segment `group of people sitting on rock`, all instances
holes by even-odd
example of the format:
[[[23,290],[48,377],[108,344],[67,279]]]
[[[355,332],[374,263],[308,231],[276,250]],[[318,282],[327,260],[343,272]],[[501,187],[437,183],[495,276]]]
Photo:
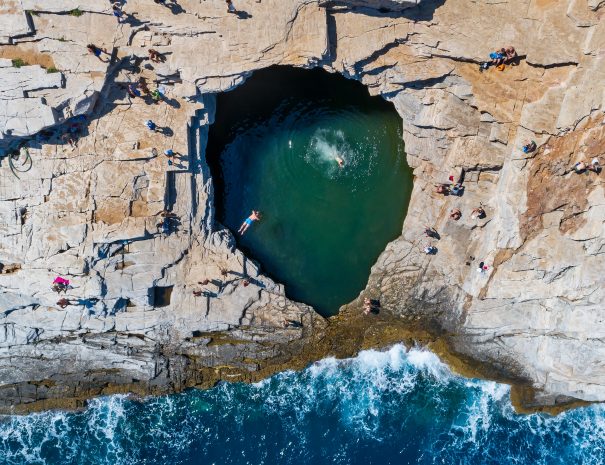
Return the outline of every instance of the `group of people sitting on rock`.
[[[153,91],[150,90],[147,84],[146,78],[141,76],[136,82],[128,84],[127,89],[128,94],[133,98],[142,97],[142,93],[143,94],[150,97],[154,103],[158,103],[165,98],[165,90],[161,86],[157,86]]]
[[[599,159],[596,157],[591,160],[590,163],[582,160],[575,163],[572,168],[575,173],[580,174],[590,171],[599,174],[602,168]],[[522,150],[525,154],[533,153],[537,148],[537,143],[533,140],[523,145]]]
[[[504,47],[489,54],[490,61],[483,62],[480,66],[480,71],[487,70],[490,66],[494,66],[500,71],[504,70],[506,64],[516,64],[518,57],[518,55],[514,47],[508,46],[509,47]]]
[[[445,183],[435,184],[436,189],[435,192],[444,195],[448,195],[459,196],[463,195],[464,191],[464,186],[460,183],[451,184]]]
[[[573,167],[574,171],[579,174],[583,173],[587,171],[591,171],[599,174],[602,168],[600,164],[599,159],[595,157],[590,163],[582,161],[576,162]]]

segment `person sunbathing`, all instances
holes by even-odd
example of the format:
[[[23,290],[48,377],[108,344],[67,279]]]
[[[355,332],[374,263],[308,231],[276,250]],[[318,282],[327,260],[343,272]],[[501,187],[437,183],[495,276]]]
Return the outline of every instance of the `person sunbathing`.
[[[574,168],[575,172],[579,174],[584,172],[587,168],[587,164],[582,161],[578,161],[574,166]]]
[[[526,144],[522,147],[522,151],[527,154],[528,153],[530,153],[536,150],[537,146],[536,142],[533,140]]]
[[[485,211],[481,206],[472,210],[471,217],[473,219],[481,219],[485,217],[486,215]]]
[[[595,157],[591,162],[591,164],[587,166],[587,169],[596,173],[599,174],[601,169],[601,166],[598,158]]]
[[[505,53],[506,59],[506,63],[510,63],[515,60],[518,56],[516,50],[511,46],[506,47],[508,48],[503,49]]]
[[[502,65],[506,56],[506,54],[501,51],[497,51],[490,53],[489,57],[490,57],[492,65],[497,66]]]
[[[164,61],[163,58],[159,52],[153,49],[149,49],[148,51],[150,60],[155,63],[159,63],[163,61]]]
[[[439,194],[445,195],[449,194],[449,186],[448,186],[445,184],[438,184],[434,186],[436,187],[435,192]]]

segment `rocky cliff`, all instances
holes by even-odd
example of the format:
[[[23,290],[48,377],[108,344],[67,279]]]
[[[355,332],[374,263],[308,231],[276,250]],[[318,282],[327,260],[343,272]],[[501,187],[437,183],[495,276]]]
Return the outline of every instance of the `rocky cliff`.
[[[0,149],[6,155],[20,142],[27,145],[33,166],[22,165],[24,157],[14,160],[15,174],[3,158],[0,178],[0,411],[15,411],[80,405],[89,396],[118,392],[163,393],[225,380],[254,380],[286,367],[298,368],[324,355],[350,355],[360,348],[401,340],[426,342],[467,372],[505,380],[516,386],[521,407],[551,406],[572,401],[605,401],[605,304],[605,220],[604,173],[573,173],[573,163],[604,155],[605,23],[601,1],[401,1],[233,0],[239,13],[230,15],[223,0],[127,1],[119,22],[106,0],[5,0],[0,7]],[[215,94],[241,84],[254,71],[274,64],[323,68],[362,81],[370,91],[392,101],[402,118],[408,161],[415,171],[414,191],[401,237],[389,244],[372,270],[365,292],[328,321],[305,305],[287,300],[283,287],[259,273],[257,266],[236,249],[232,235],[214,220],[212,180],[204,158],[205,141],[214,113]],[[520,57],[516,65],[480,72],[479,65],[496,48],[514,45]],[[127,86],[141,77],[162,85],[167,98],[161,104],[129,95]],[[50,285],[57,274],[71,279],[66,308],[60,308]],[[433,186],[450,178],[463,180],[464,196],[442,196]],[[434,226],[440,234],[435,255],[425,255],[424,225]],[[379,297],[383,307],[379,316],[363,316],[360,303],[364,296]],[[163,210],[175,215],[179,226],[169,235],[162,230]],[[178,156],[168,168],[162,152],[170,147]],[[539,146],[528,156],[520,148],[531,139]],[[473,219],[470,211],[482,204],[486,218]],[[148,60],[149,47],[162,54],[159,63]],[[162,130],[152,133],[143,123],[151,118]],[[103,50],[98,58],[86,50],[90,43]],[[455,207],[463,213],[457,222],[448,217]]]

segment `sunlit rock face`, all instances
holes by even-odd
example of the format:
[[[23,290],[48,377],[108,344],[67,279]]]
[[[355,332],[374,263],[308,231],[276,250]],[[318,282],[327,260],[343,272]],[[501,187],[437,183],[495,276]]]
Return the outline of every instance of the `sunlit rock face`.
[[[600,2],[555,2],[480,4],[467,0],[428,2],[402,10],[372,2],[371,6],[301,0],[266,0],[239,4],[240,14],[229,14],[222,2],[179,1],[179,10],[143,0],[130,0],[123,8],[128,21],[118,23],[106,3],[66,1],[4,2],[0,16],[1,74],[17,87],[1,85],[0,118],[3,145],[25,141],[34,164],[27,172],[13,174],[4,158],[0,171],[0,326],[0,397],[6,410],[16,404],[42,408],[44,399],[80,399],[112,390],[164,392],[223,378],[248,380],[334,352],[345,356],[364,344],[378,344],[399,333],[386,330],[409,321],[424,322],[451,350],[482,366],[484,373],[531,386],[540,396],[525,403],[551,404],[570,398],[604,400],[604,329],[602,176],[590,171],[577,175],[570,168],[581,159],[589,163],[603,145],[603,50],[605,34]],[[370,91],[392,102],[400,116],[408,164],[414,169],[414,186],[402,235],[389,244],[373,266],[367,287],[327,332],[325,321],[308,306],[289,300],[285,288],[262,273],[237,247],[233,236],[216,221],[212,176],[204,156],[208,129],[215,112],[216,94],[240,85],[255,71],[276,64],[310,68],[318,66],[361,81]],[[479,65],[496,49],[513,45],[518,50],[518,64],[480,72]],[[166,101],[128,96],[127,85],[144,76],[151,90],[161,85]],[[435,184],[451,179],[463,181],[464,196],[443,196],[435,193]],[[360,320],[365,297],[381,299],[381,318]],[[70,280],[72,288],[60,297],[49,288],[58,274]],[[107,51],[100,59],[85,50],[89,42]],[[442,239],[429,241],[423,234],[426,226],[434,227]],[[538,149],[527,156],[520,148],[533,139]],[[171,166],[162,153],[168,148],[178,153]],[[151,47],[164,57],[157,63],[147,59]],[[487,214],[476,220],[470,213],[481,204]],[[423,253],[429,242],[439,250],[434,256]],[[151,118],[161,131],[151,132],[144,123]],[[463,217],[451,221],[450,210],[459,208]],[[70,301],[63,310],[57,303],[61,297]],[[69,146],[72,129],[77,145]]]

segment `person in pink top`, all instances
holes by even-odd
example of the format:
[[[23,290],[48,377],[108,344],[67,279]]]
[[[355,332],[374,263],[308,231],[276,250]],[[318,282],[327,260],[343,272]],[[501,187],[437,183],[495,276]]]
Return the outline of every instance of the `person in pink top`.
[[[52,290],[58,293],[65,292],[66,292],[70,285],[70,281],[59,276],[54,279],[52,287]]]

